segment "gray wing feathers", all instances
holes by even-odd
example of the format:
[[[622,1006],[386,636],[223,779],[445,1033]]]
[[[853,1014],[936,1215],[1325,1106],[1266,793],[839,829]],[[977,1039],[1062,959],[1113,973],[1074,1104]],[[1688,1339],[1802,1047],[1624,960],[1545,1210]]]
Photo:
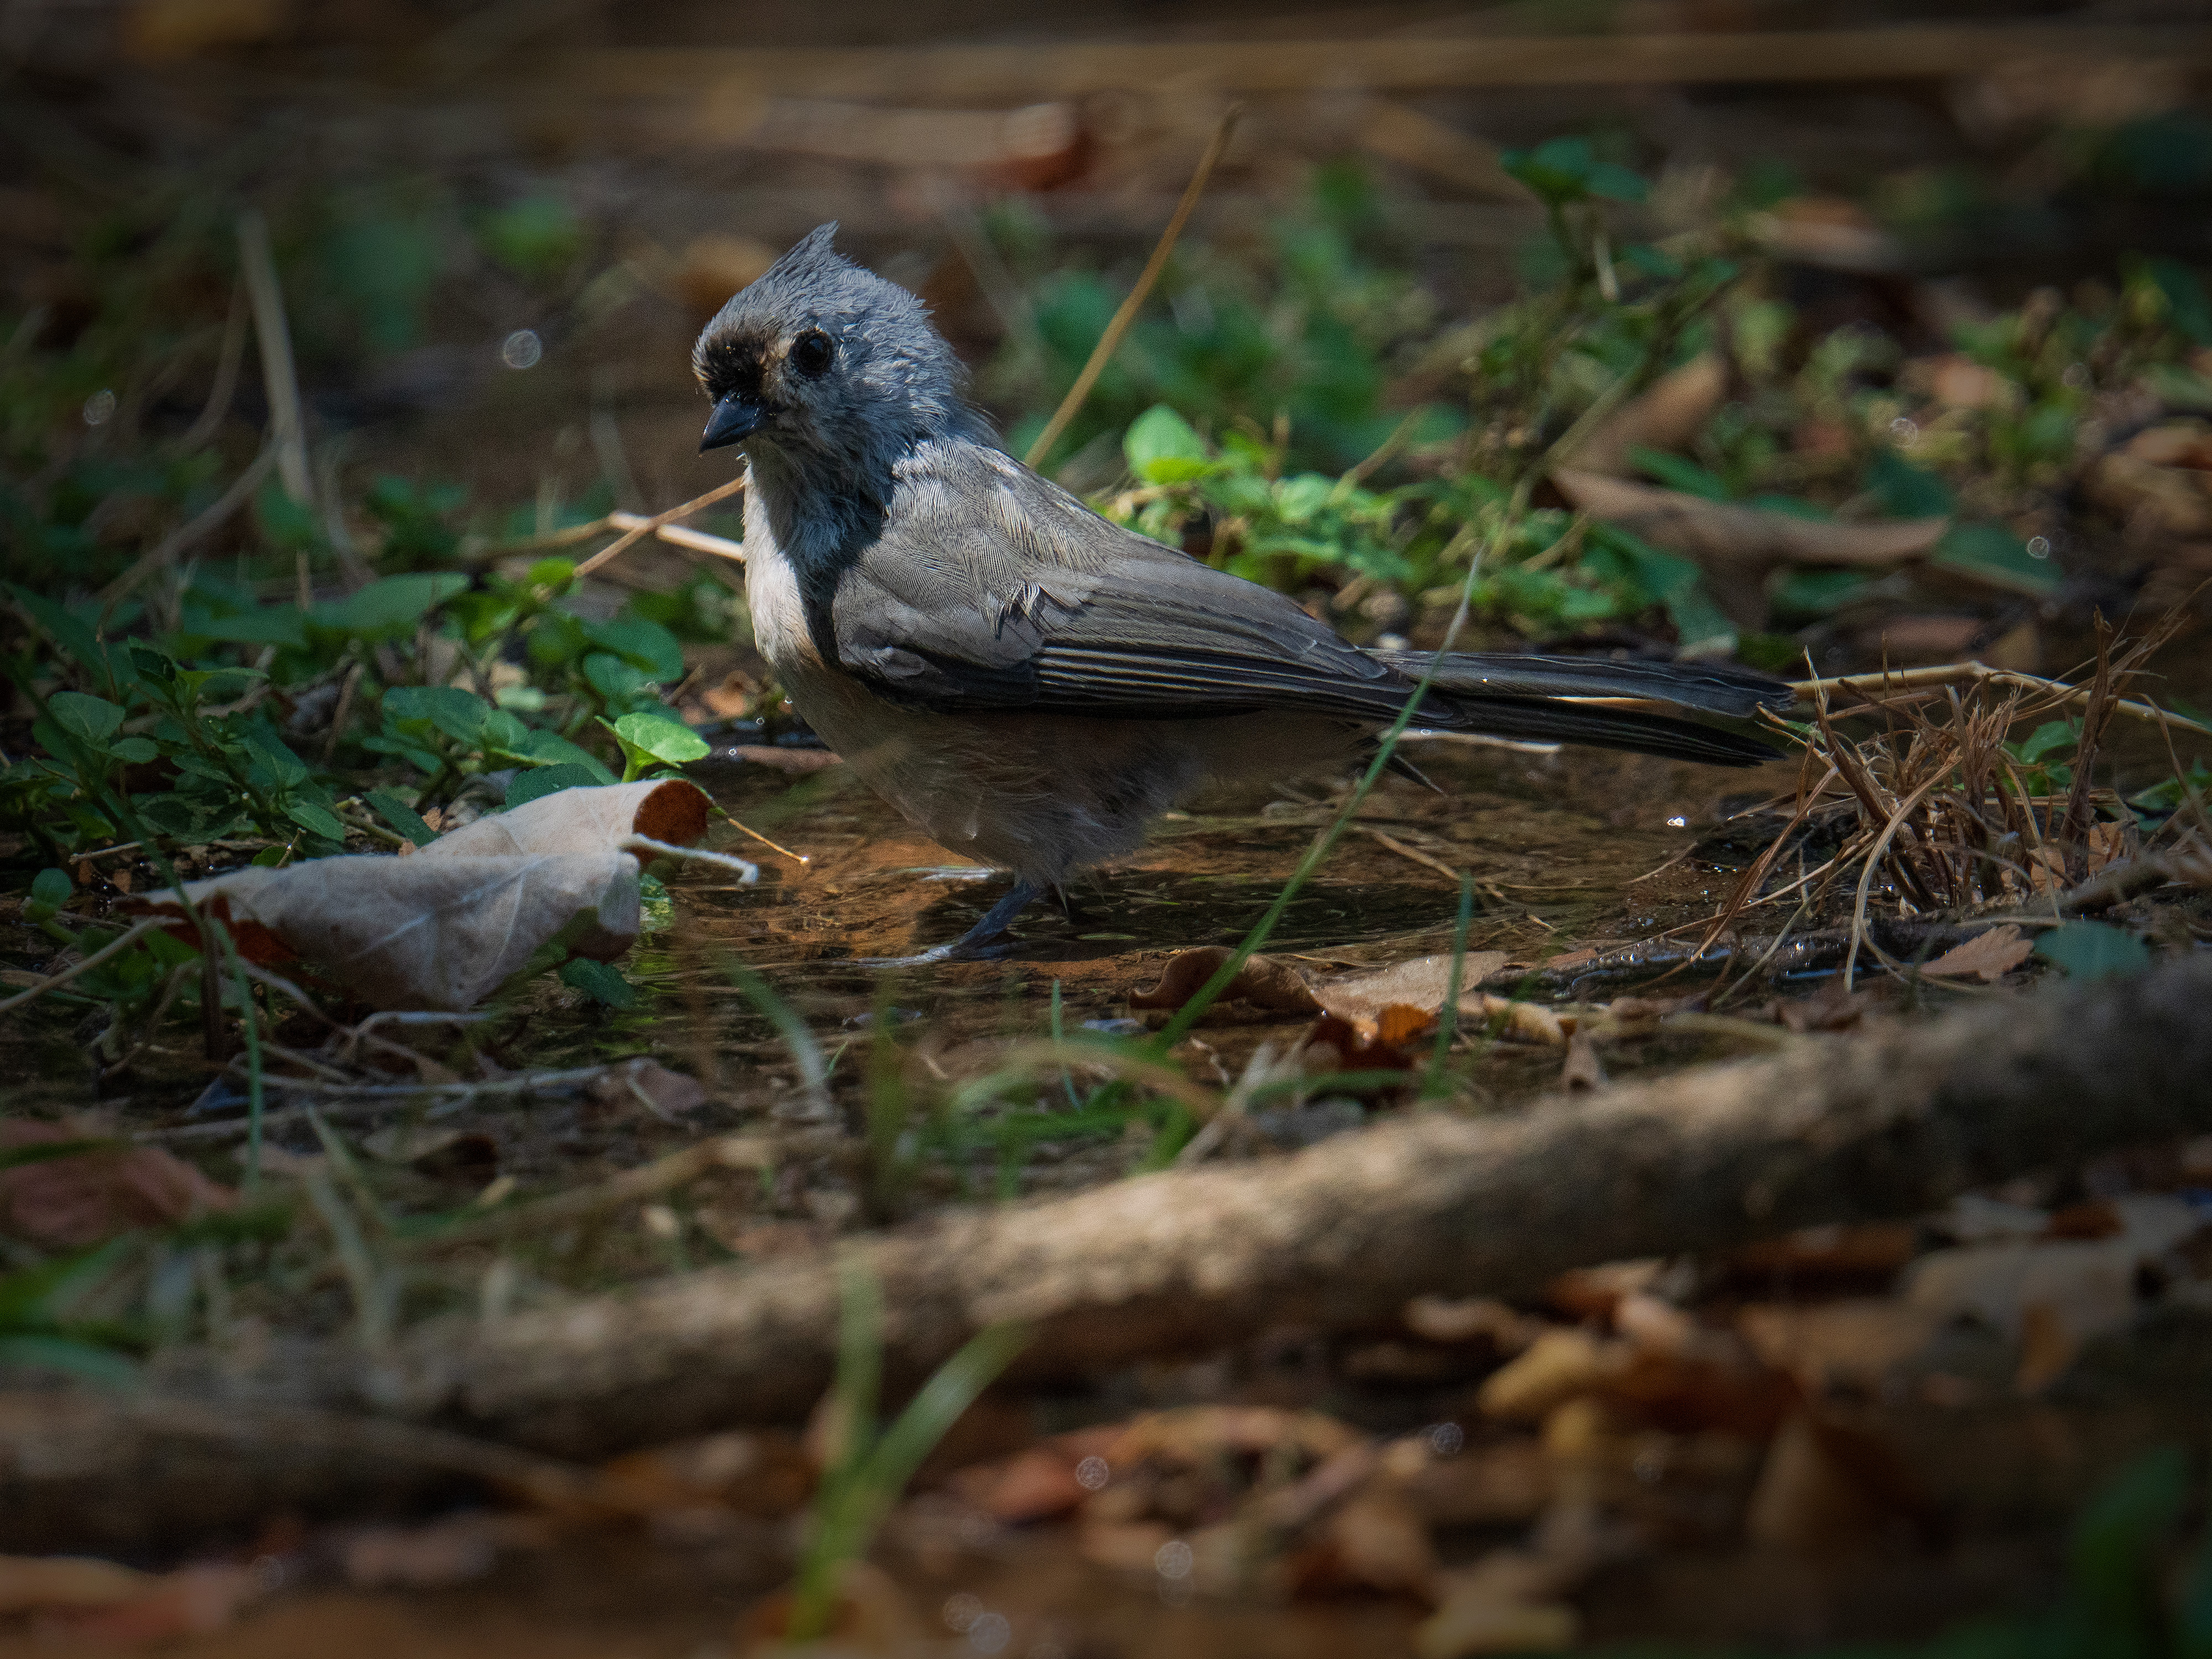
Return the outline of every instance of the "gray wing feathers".
[[[1073,712],[1207,715],[1286,703],[1364,718],[1394,714],[1408,690],[1399,676],[1316,622],[1288,599],[1222,573],[1103,520],[1058,488],[996,453],[966,446],[926,446],[905,470],[884,532],[842,576],[832,608],[840,665],[895,696],[934,707],[1024,708]]]
[[[1265,708],[1296,709],[1380,723],[1395,718],[1429,663],[1425,653],[1363,653],[1285,598],[1108,523],[1064,491],[999,453],[967,444],[925,444],[904,466],[883,534],[841,574],[830,609],[838,663],[891,698],[941,710],[1022,710],[1192,719]],[[1581,741],[1700,759],[1754,761],[1771,751],[1735,735],[1644,714],[1544,701],[1553,696],[1651,696],[1723,714],[1747,714],[1776,695],[1776,683],[1736,669],[1464,653],[1449,657],[1418,723],[1508,736]]]

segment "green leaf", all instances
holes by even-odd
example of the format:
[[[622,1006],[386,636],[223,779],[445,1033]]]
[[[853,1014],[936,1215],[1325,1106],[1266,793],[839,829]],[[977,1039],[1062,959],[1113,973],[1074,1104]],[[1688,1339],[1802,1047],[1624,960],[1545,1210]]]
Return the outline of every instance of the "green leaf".
[[[76,1254],[62,1255],[0,1277],[0,1329],[21,1329],[52,1326],[76,1297],[88,1291],[133,1249],[133,1242],[125,1236]]]
[[[541,797],[573,787],[599,786],[604,780],[583,766],[564,763],[516,771],[505,793],[505,805],[510,809]]]
[[[1948,483],[1937,475],[1905,460],[1892,451],[1881,450],[1869,462],[1863,486],[1874,495],[1886,512],[1901,519],[1946,516],[1956,510],[1956,497]]]
[[[267,768],[279,787],[289,787],[302,782],[311,775],[307,765],[266,726],[256,726],[246,729],[243,739],[254,756]]]
[[[412,808],[388,791],[380,789],[367,793],[362,799],[389,826],[416,846],[423,846],[436,839],[436,834]]]
[[[1151,406],[1133,422],[1122,438],[1125,458],[1135,476],[1146,483],[1159,484],[1187,481],[1204,475],[1212,469],[1206,443],[1182,415],[1164,404]]]
[[[125,1354],[65,1335],[27,1334],[0,1335],[0,1367],[36,1368],[70,1373],[97,1386],[120,1389],[131,1387],[139,1381],[139,1367]]]
[[[2055,750],[2071,746],[2078,738],[2078,726],[2070,720],[2057,720],[2042,724],[2027,738],[2013,748],[2017,758],[2025,763],[2039,763]]]
[[[395,687],[384,693],[380,707],[386,720],[394,724],[426,723],[465,747],[474,747],[481,738],[493,711],[488,703],[477,695],[458,687]]]
[[[96,749],[104,747],[108,738],[118,728],[125,714],[122,708],[106,699],[73,691],[59,691],[49,697],[49,707],[57,723],[73,738]]]
[[[109,752],[116,757],[131,764],[143,764],[156,759],[160,754],[159,746],[150,739],[141,735],[118,739],[110,745]]]
[[[468,588],[470,577],[453,573],[400,574],[375,580],[341,600],[318,605],[307,614],[308,622],[328,631],[373,638],[398,638],[411,633],[427,614],[447,599]]]
[[[593,645],[622,659],[650,680],[665,684],[680,679],[684,672],[681,643],[669,629],[660,624],[635,615],[621,615],[605,623],[586,623],[583,632]]]
[[[293,822],[313,834],[331,841],[343,842],[347,828],[328,807],[295,796],[286,799],[283,806],[284,812]]]
[[[2032,556],[2021,539],[2000,525],[1975,522],[1954,524],[1942,537],[1930,556],[1930,563],[1970,574],[1984,583],[2033,596],[2044,597],[2057,591],[2063,574],[2052,560]]]
[[[2160,1559],[2164,1547],[2189,1504],[2192,1460],[2182,1446],[2172,1444],[2157,1447],[2130,1462],[2095,1495],[2075,1523],[2070,1550],[2074,1587],[2109,1635],[2144,1626],[2155,1618]]]
[[[1632,446],[1627,455],[1637,467],[1670,489],[1715,501],[1725,501],[1730,498],[1727,485],[1717,474],[1684,458],[1640,446]]]
[[[1787,569],[1777,572],[1767,586],[1767,595],[1775,610],[1791,619],[1826,616],[1860,599],[1874,584],[1864,572],[1832,569]]]
[[[126,1150],[128,1143],[111,1139],[90,1138],[57,1141],[40,1141],[0,1150],[0,1171],[39,1163],[91,1153]]]
[[[263,607],[235,615],[215,617],[196,608],[188,608],[182,619],[181,633],[216,641],[246,644],[271,644],[295,650],[305,649],[308,617],[295,605]]]
[[[58,910],[67,902],[73,892],[73,884],[65,871],[56,867],[47,867],[40,871],[32,883],[31,896],[33,902],[46,908],[49,913]]]
[[[582,768],[596,784],[607,785],[617,781],[613,774],[599,757],[556,732],[534,729],[516,752],[526,757],[532,766],[568,765]]]
[[[2087,980],[2130,976],[2146,970],[2150,965],[2150,953],[2141,939],[2120,927],[2092,921],[2074,921],[2044,933],[2035,948],[2036,953],[2056,964],[2073,978]]]
[[[612,965],[586,957],[576,957],[563,963],[558,971],[559,981],[568,987],[583,992],[598,1003],[621,1010],[634,1006],[637,999],[636,988]]]
[[[653,762],[677,767],[707,756],[711,747],[687,726],[666,715],[641,711],[624,715],[613,723],[600,722],[617,735],[626,761],[625,781],[634,777]]]
[[[2187,264],[2166,257],[2145,260],[2143,269],[2165,301],[2170,325],[2196,346],[2212,346],[2212,303],[2201,280]]]
[[[641,693],[647,683],[646,675],[632,663],[610,653],[596,652],[585,657],[580,669],[586,684],[609,704],[619,704]]]

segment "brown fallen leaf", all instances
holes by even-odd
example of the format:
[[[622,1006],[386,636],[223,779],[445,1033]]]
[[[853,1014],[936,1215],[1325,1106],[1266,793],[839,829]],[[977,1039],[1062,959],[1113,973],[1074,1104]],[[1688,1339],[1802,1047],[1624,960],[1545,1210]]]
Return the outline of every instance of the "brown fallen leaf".
[[[240,1201],[236,1191],[210,1181],[194,1167],[159,1147],[107,1144],[82,1152],[40,1159],[0,1171],[0,1232],[25,1241],[64,1248],[82,1248],[137,1228],[170,1224],[207,1212],[233,1210]],[[0,1124],[0,1151],[92,1139],[64,1125],[18,1121]]]
[[[974,1466],[958,1472],[950,1482],[954,1491],[978,1509],[1003,1523],[1024,1523],[1069,1513],[1080,1506],[1090,1490],[1078,1472],[1082,1461],[1061,1447],[1048,1443],[1032,1447],[995,1463]]]
[[[797,1512],[814,1492],[817,1471],[797,1437],[786,1432],[730,1431],[650,1447],[618,1456],[601,1467],[596,1497],[618,1514],[645,1516],[714,1505],[750,1515],[772,1518]]]
[[[1542,1322],[1492,1297],[1454,1298],[1426,1294],[1409,1301],[1401,1313],[1407,1329],[1427,1341],[1457,1344],[1483,1339],[1507,1354],[1522,1352],[1540,1335],[1545,1328]]]
[[[1919,969],[1921,975],[1936,977],[1976,976],[1986,982],[1994,981],[2020,966],[2033,951],[2033,942],[2023,937],[2017,925],[2006,924],[1984,932],[1948,951]]]
[[[672,1123],[708,1103],[708,1091],[696,1079],[674,1071],[651,1059],[641,1059],[600,1075],[587,1086],[587,1097],[596,1104],[605,1109],[634,1109],[641,1106],[654,1116]]]
[[[1564,465],[1577,471],[1618,475],[1632,471],[1631,450],[1639,447],[1663,452],[1685,448],[1705,428],[1727,393],[1729,367],[1718,352],[1706,351],[1656,380],[1642,392],[1605,419],[1570,455],[1561,458]]]
[[[1950,525],[1948,517],[1862,523],[1822,521],[1739,504],[1723,502],[1595,473],[1569,469],[1554,471],[1551,477],[1572,505],[1662,547],[1694,559],[1714,576],[1717,601],[1740,623],[1762,623],[1766,611],[1762,583],[1771,572],[1784,563],[1865,568],[1891,567],[1929,553]]]
[[[1843,1384],[1878,1395],[1887,1377],[1924,1350],[1938,1329],[1941,1318],[1931,1310],[1894,1297],[1851,1298],[1814,1305],[1752,1304],[1739,1310],[1736,1325],[1754,1352],[1767,1364],[1790,1373],[1809,1396],[1818,1397]]]
[[[1425,1594],[1437,1565],[1424,1517],[1405,1497],[1384,1489],[1360,1492],[1338,1508],[1328,1521],[1325,1535],[1336,1574],[1350,1584],[1388,1593]]]
[[[1410,959],[1383,969],[1324,979],[1311,989],[1319,1006],[1350,1022],[1374,1021],[1384,1009],[1395,1006],[1410,1006],[1432,1015],[1440,1011],[1449,992],[1453,957],[1447,953]],[[1460,1009],[1465,1014],[1482,1012],[1483,1000],[1478,988],[1482,981],[1504,967],[1509,958],[1504,951],[1466,952],[1460,969]]]
[[[1624,1373],[1635,1360],[1631,1345],[1577,1328],[1553,1328],[1537,1339],[1529,1347],[1486,1379],[1477,1395],[1477,1403],[1486,1416],[1510,1421],[1540,1421],[1561,1402],[1601,1389]]]
[[[1746,1534],[1753,1543],[1816,1558],[1869,1547],[1878,1534],[1884,1516],[1882,1507],[1826,1444],[1809,1413],[1793,1414],[1773,1440],[1746,1512]]]
[[[1808,195],[1788,198],[1765,212],[1753,216],[1748,227],[1752,236],[1779,258],[1832,270],[1867,273],[1895,271],[1905,268],[1909,256],[1902,243],[1878,223],[1864,207],[1846,198]]]
[[[1793,1287],[1868,1284],[1884,1286],[1914,1259],[1920,1249],[1917,1228],[1911,1223],[1877,1223],[1852,1225],[1832,1224],[1807,1229],[1741,1248],[1724,1258],[1730,1274],[1749,1285],[1770,1286],[1779,1281]]]
[[[1218,1000],[1221,1002],[1241,1000],[1266,1010],[1295,1015],[1320,1012],[1322,1006],[1303,977],[1285,963],[1256,954],[1248,959]],[[1164,964],[1158,982],[1149,990],[1132,992],[1128,999],[1131,1007],[1169,1011],[1181,1008],[1206,983],[1232,952],[1225,946],[1205,946],[1179,951]]]
[[[1604,1087],[1608,1080],[1592,1040],[1586,1032],[1577,1031],[1569,1039],[1560,1078],[1560,1086],[1566,1093],[1585,1092]]]
[[[2136,434],[2127,443],[2101,458],[2086,474],[2085,487],[2092,499],[2120,518],[2134,538],[2185,538],[2212,534],[2212,424],[2197,419],[2166,422]]]

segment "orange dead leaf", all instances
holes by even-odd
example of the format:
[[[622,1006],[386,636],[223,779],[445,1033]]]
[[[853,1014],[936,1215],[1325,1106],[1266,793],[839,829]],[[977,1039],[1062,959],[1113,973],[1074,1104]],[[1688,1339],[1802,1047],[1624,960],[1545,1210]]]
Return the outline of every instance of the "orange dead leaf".
[[[30,1242],[64,1248],[82,1248],[135,1228],[171,1224],[204,1212],[235,1208],[239,1195],[163,1149],[150,1146],[115,1145],[0,1170],[0,1232]],[[55,1123],[0,1123],[0,1150],[90,1138]]]
[[[2020,966],[2033,951],[2033,942],[2023,937],[2017,925],[2007,924],[1985,931],[1942,953],[1919,969],[1923,975],[1939,977],[1975,975],[1985,982],[1994,981]]]
[[[1249,957],[1218,1000],[1241,1000],[1269,1011],[1297,1015],[1316,1013],[1321,1006],[1302,976],[1287,965],[1263,955]],[[1232,954],[1226,946],[1206,946],[1179,951],[1164,964],[1158,983],[1149,990],[1131,993],[1128,999],[1132,1008],[1165,1010],[1179,1009],[1194,995]]]

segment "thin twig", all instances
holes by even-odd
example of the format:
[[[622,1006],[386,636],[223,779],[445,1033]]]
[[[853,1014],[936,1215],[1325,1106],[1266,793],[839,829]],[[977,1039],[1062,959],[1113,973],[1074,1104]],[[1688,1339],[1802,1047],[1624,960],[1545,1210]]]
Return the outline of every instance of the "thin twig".
[[[1243,111],[1242,104],[1233,104],[1224,112],[1171,218],[1132,290],[1113,316],[1083,368],[1049,421],[1023,458],[1025,465],[1034,467],[1041,464],[1078,413],[1152,289],[1229,142]]]
[[[403,1248],[413,1250],[435,1250],[501,1240],[517,1234],[578,1221],[681,1188],[716,1170],[771,1170],[798,1150],[822,1151],[821,1137],[763,1136],[740,1133],[722,1136],[690,1147],[586,1188],[565,1192],[463,1221],[434,1233],[400,1241]]]
[[[1939,773],[1924,782],[1895,807],[1865,859],[1855,899],[1850,944],[1842,975],[1846,993],[1852,988],[1859,945],[1863,941],[1887,966],[1898,966],[1867,933],[1865,926],[1868,901],[1873,876],[1888,844],[1923,799],[1939,784],[1945,781],[1948,773]]]
[[[177,453],[186,456],[198,450],[213,438],[231,409],[242,360],[249,310],[245,289],[234,287],[226,322],[215,380],[204,410],[178,442]]]
[[[303,412],[283,294],[271,253],[266,222],[258,210],[250,209],[240,214],[237,224],[241,267],[250,300],[270,414],[272,438],[283,489],[293,501],[305,504],[313,501],[313,481],[307,459]]]
[[[123,934],[76,963],[0,1002],[0,1013],[4,1013],[68,982],[119,953],[148,933],[167,925],[167,919],[150,917],[138,922]]]
[[[99,596],[104,613],[112,608],[150,574],[169,564],[228,520],[249,501],[277,459],[278,452],[273,443],[264,450],[215,501],[191,520],[173,532],[101,591]]]
[[[1971,682],[2016,686],[2054,697],[2057,705],[2082,706],[2089,702],[2094,690],[2015,671],[1989,668],[1978,662],[1969,662],[1791,682],[1791,689],[1803,698],[1829,690],[1897,690]],[[2206,736],[2212,736],[2212,726],[2161,709],[2152,704],[2132,700],[2113,700],[2111,708],[2148,721],[2163,720]]]
[[[576,566],[574,577],[580,580],[599,569],[641,538],[744,489],[745,475],[742,474],[689,501],[646,520],[636,520],[626,514],[618,516],[631,522],[616,541]],[[611,521],[618,515],[609,515]]]

